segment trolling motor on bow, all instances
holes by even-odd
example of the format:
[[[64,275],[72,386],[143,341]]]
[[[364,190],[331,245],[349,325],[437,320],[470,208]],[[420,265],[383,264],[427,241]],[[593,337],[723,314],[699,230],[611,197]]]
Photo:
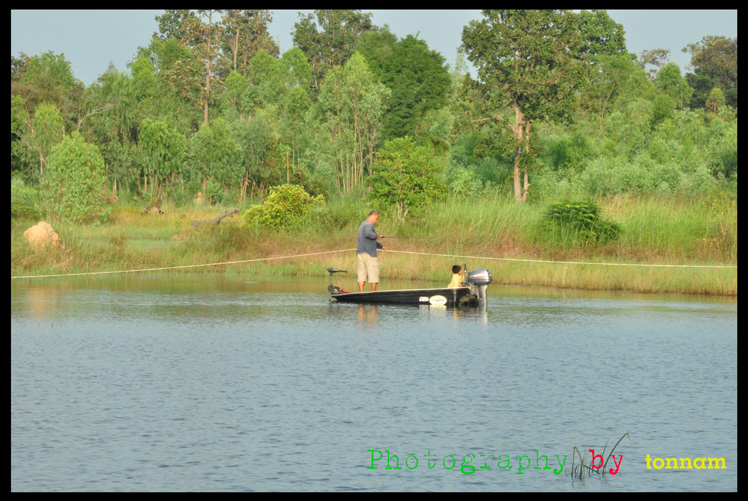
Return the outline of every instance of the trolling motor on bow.
[[[343,289],[337,286],[333,285],[333,273],[347,273],[347,270],[343,270],[330,267],[326,269],[330,274],[330,282],[328,286],[328,291],[332,294],[348,293],[349,291]]]

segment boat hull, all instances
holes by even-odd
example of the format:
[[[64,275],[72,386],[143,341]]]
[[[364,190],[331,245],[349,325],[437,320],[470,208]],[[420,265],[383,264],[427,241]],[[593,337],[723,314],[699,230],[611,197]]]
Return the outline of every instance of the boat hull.
[[[362,292],[339,293],[331,292],[331,297],[339,302],[354,303],[416,305],[449,306],[476,305],[480,303],[479,296],[472,287],[467,287],[387,290]]]

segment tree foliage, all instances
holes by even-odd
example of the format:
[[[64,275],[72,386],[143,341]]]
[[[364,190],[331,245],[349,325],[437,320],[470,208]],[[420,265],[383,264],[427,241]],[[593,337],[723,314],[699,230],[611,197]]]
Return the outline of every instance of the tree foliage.
[[[451,73],[444,59],[415,35],[400,39],[386,27],[376,28],[369,13],[356,10],[318,10],[300,17],[293,30],[294,46],[282,54],[268,33],[269,10],[167,10],[157,18],[159,30],[122,71],[112,66],[87,88],[74,77],[70,63],[56,53],[11,56],[11,173],[30,190],[47,198],[46,207],[66,212],[65,193],[47,175],[52,156],[61,143],[96,149],[103,162],[93,170],[103,173],[107,194],[123,190],[136,197],[160,195],[182,201],[194,200],[199,191],[208,202],[264,197],[277,184],[299,184],[308,193],[347,197],[376,195],[405,218],[446,189],[458,197],[514,195],[517,200],[581,199],[620,193],[693,196],[737,188],[737,40],[712,35],[686,47],[692,58],[686,72],[670,61],[668,51],[654,48],[637,55],[626,52],[623,29],[603,11],[490,10],[463,29],[463,47]],[[395,160],[411,164],[424,180],[412,179],[393,167]],[[72,156],[59,153],[55,169],[72,162]],[[410,189],[398,196],[392,178]],[[468,73],[465,58],[473,62],[478,76]]]
[[[382,135],[383,140],[415,134],[417,125],[428,111],[440,108],[446,104],[447,96],[451,81],[443,56],[437,52],[429,49],[425,42],[409,35],[399,41],[387,29],[365,32],[360,38],[358,49],[365,58],[372,72],[391,92],[387,102],[388,113],[383,116]]]
[[[321,86],[318,104],[319,110],[327,126],[329,138],[327,151],[331,162],[334,166],[338,185],[343,193],[347,194],[364,184],[364,176],[369,170],[374,158],[375,148],[380,132],[380,122],[385,110],[385,103],[390,91],[382,84],[376,81],[367,66],[364,57],[357,53],[352,56],[344,66],[332,68]]]
[[[185,137],[178,132],[174,127],[164,121],[147,118],[142,122],[139,135],[140,141],[140,147],[152,181],[152,190],[160,184],[170,180],[174,181],[181,172],[183,167],[187,150],[187,143]]]
[[[716,87],[721,89],[725,96],[725,103],[737,108],[737,39],[731,39],[720,36],[707,36],[697,43],[688,45],[682,50],[692,55],[691,64],[694,69],[694,73],[686,75],[690,84],[696,91],[695,101],[697,105],[704,106],[712,89]]]
[[[369,178],[371,190],[369,196],[373,206],[390,209],[394,209],[397,218],[402,221],[410,212],[418,212],[446,193],[446,188],[438,176],[439,169],[427,146],[417,146],[411,136],[389,140],[379,152],[374,168],[374,172]]]
[[[305,15],[300,14],[300,21],[294,24],[294,29],[292,33],[294,45],[300,48],[307,58],[311,67],[313,75],[312,87],[315,92],[319,90],[327,72],[334,67],[343,65],[354,54],[357,37],[366,31],[374,29],[370,13],[363,13],[358,10],[316,10],[311,14]]]
[[[609,54],[621,52],[623,48],[622,28],[610,21],[606,14],[576,15],[570,11],[550,10],[484,10],[484,20],[471,22],[463,31],[463,42],[470,60],[475,64],[484,89],[488,106],[494,109],[495,117],[507,123],[512,130],[514,142],[514,194],[518,201],[526,200],[529,188],[527,162],[522,156],[530,152],[531,125],[534,121],[554,117],[569,117],[579,90],[587,74],[587,61],[598,54]],[[498,113],[504,107],[510,107],[514,114],[513,120]],[[525,166],[524,189],[520,186],[520,174],[523,161]]]
[[[104,162],[97,147],[87,143],[80,133],[73,132],[54,147],[49,159],[48,167],[42,179],[42,188],[48,208],[61,218],[77,222],[89,219],[98,219],[107,214],[103,207],[103,198],[101,191],[104,181]]]

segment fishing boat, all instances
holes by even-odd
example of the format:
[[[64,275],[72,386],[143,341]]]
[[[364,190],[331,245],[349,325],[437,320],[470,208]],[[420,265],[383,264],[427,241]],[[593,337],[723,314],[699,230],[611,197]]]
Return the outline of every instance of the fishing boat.
[[[330,275],[330,282],[328,288],[332,298],[338,302],[355,303],[415,305],[445,306],[449,307],[458,306],[477,306],[485,303],[487,288],[492,281],[491,271],[487,269],[479,269],[471,271],[467,275],[464,286],[458,287],[382,290],[363,292],[349,292],[333,284],[333,276],[337,273],[347,273],[347,271],[333,268],[326,268]]]

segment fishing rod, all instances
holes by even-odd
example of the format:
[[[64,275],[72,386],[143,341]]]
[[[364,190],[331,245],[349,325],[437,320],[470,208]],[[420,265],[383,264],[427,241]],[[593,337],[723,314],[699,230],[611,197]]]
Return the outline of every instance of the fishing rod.
[[[381,235],[380,238],[389,238],[408,239],[422,239],[425,237],[420,237],[400,236],[389,236]]]

